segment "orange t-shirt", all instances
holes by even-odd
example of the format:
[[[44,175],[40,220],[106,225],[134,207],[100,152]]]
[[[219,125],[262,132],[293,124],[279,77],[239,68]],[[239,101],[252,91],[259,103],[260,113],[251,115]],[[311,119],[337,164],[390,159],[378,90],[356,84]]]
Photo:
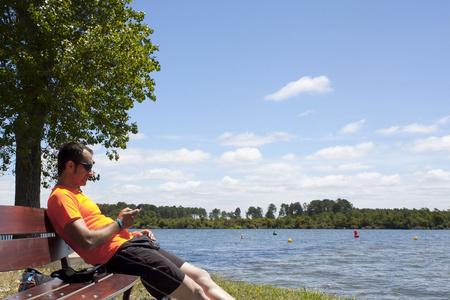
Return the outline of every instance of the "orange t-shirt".
[[[129,232],[125,229],[121,231],[105,244],[89,251],[81,249],[64,230],[65,225],[70,221],[74,221],[78,219],[83,219],[89,229],[93,230],[102,228],[115,221],[112,219],[103,215],[97,205],[81,192],[77,189],[72,189],[57,185],[53,189],[48,201],[47,208],[47,214],[58,235],[62,237],[84,260],[87,263],[92,265],[101,264],[106,264],[122,244],[132,238]]]

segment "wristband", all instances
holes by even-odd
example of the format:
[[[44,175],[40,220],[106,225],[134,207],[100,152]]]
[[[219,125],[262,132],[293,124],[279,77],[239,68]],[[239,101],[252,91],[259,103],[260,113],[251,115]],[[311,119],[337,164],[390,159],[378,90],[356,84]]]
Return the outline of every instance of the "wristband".
[[[116,221],[119,225],[121,230],[123,230],[123,225],[120,219],[117,218]]]

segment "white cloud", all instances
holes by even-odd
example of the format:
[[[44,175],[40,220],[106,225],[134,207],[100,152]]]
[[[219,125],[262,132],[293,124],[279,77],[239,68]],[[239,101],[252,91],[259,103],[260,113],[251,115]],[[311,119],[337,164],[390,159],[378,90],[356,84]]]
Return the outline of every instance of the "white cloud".
[[[278,206],[282,203],[299,202],[308,202],[315,199],[327,199],[345,198],[358,207],[386,208],[403,207],[437,207],[441,209],[448,209],[447,197],[449,190],[450,172],[445,169],[428,169],[428,172],[419,172],[412,174],[388,174],[384,172],[365,172],[361,170],[377,167],[357,162],[316,166],[289,161],[250,165],[241,162],[260,162],[261,155],[257,149],[248,149],[242,148],[232,153],[222,162],[233,163],[232,167],[239,167],[239,163],[243,168],[231,170],[227,168],[221,171],[215,176],[206,175],[207,181],[194,168],[192,172],[198,179],[193,180],[194,175],[167,169],[153,169],[138,173],[148,180],[165,180],[160,184],[140,180],[129,182],[127,177],[115,176],[94,184],[90,182],[85,191],[97,203],[116,203],[125,199],[131,199],[126,203],[135,203],[139,201],[156,205],[178,205],[193,207],[202,207],[209,211],[214,208],[231,211],[239,206],[243,212],[250,206],[261,206],[264,210],[271,202]],[[317,171],[328,172],[327,176],[314,175]],[[218,169],[230,166],[221,164],[213,166]],[[113,171],[120,172],[124,175],[121,168],[114,167]],[[349,148],[364,148],[360,144]],[[12,205],[13,200],[5,204]],[[236,177],[236,171],[240,176]]]
[[[265,136],[258,136],[251,132],[248,132],[241,134],[235,136],[234,134],[228,132],[221,135],[219,139],[223,141],[222,145],[232,146],[239,147],[253,147],[273,143],[280,140],[283,141],[289,141],[295,138],[295,136],[291,134],[283,132],[279,132],[271,133]]]
[[[444,117],[440,119],[435,123],[439,125],[444,125],[448,124],[450,120],[450,116],[445,116],[447,117]]]
[[[239,180],[238,179],[234,179],[229,176],[225,176],[221,181],[222,184],[227,185],[234,185],[239,183]]]
[[[158,151],[160,155],[156,155],[150,159],[153,162],[163,163],[165,162],[169,163],[188,164],[193,164],[205,161],[210,159],[211,155],[207,153],[200,150],[194,150],[192,151],[184,148],[179,150],[171,151]]]
[[[292,153],[288,153],[288,154],[282,156],[281,158],[284,160],[289,160],[293,161],[298,159],[298,156],[296,154]]]
[[[272,163],[263,165],[259,167],[256,171],[256,172],[261,175],[259,176],[270,177],[272,181],[274,176],[281,179],[278,180],[282,180],[281,177],[287,176],[291,176],[295,174],[296,174],[303,169],[302,167],[294,164],[285,163],[281,162],[282,163]]]
[[[398,132],[399,132],[400,128],[400,126],[391,126],[390,128],[386,129],[382,129],[375,131],[378,133],[385,135],[389,135],[394,134]]]
[[[371,172],[367,173],[362,173],[358,174],[355,176],[356,184],[360,183],[363,184],[372,185],[391,186],[395,186],[401,183],[401,178],[398,174],[390,175],[384,175],[377,172]]]
[[[418,152],[439,151],[450,151],[450,135],[446,135],[448,136],[441,137],[441,138],[433,136],[426,139],[419,139],[415,140],[411,149],[414,152]]]
[[[339,172],[344,171],[351,171],[369,169],[373,167],[373,166],[361,163],[349,163],[347,164],[343,164],[338,166],[336,170],[337,171]]]
[[[430,133],[435,132],[438,130],[438,126],[436,125],[423,125],[415,123],[413,124],[407,125],[403,127],[402,132],[411,133]]]
[[[374,167],[373,166],[361,163],[349,163],[347,164],[342,164],[337,166],[327,165],[314,165],[309,169],[314,170],[322,172],[329,172],[327,173],[336,172],[341,172],[356,171],[369,169]]]
[[[136,148],[130,148],[128,149],[119,151],[120,160],[116,161],[111,161],[103,155],[96,155],[95,159],[96,163],[96,166],[111,166],[134,165],[142,166],[144,164],[166,164],[183,165],[194,164],[208,160],[211,158],[211,154],[198,150],[189,150],[184,148],[172,151],[158,150],[148,150]]]
[[[254,148],[241,148],[234,151],[228,151],[222,154],[220,158],[220,162],[224,163],[239,164],[250,164],[255,163],[261,160],[262,159],[262,155],[258,149]]]
[[[375,131],[378,133],[385,135],[391,135],[397,133],[431,133],[436,132],[439,128],[436,124],[430,125],[423,125],[416,123],[412,124],[403,126],[393,126],[387,129],[382,129]]]
[[[220,140],[224,140],[229,138],[233,136],[234,134],[230,132],[226,132],[224,133],[221,135],[220,135],[218,139]]]
[[[162,180],[173,181],[184,181],[192,179],[195,176],[192,174],[186,174],[181,171],[162,168],[160,169],[149,169],[142,172],[130,175],[125,174],[122,172],[117,171],[108,173],[108,175],[112,180],[125,181],[140,181],[144,180],[146,181],[153,180],[164,181]]]
[[[363,124],[367,121],[365,119],[361,119],[360,121],[352,123],[350,123],[343,127],[340,131],[342,133],[354,133],[358,131],[362,128]]]
[[[189,190],[193,190],[202,184],[198,181],[188,181],[186,182],[181,183],[171,182],[167,182],[158,186],[157,190],[168,192],[176,192]]]
[[[344,159],[351,159],[362,158],[368,155],[375,147],[374,143],[370,142],[366,142],[353,146],[337,146],[325,148],[318,151],[314,154],[307,157],[307,159],[312,160],[323,159],[327,160]]]
[[[265,97],[265,100],[270,100],[279,101],[287,99],[295,96],[302,93],[317,93],[321,94],[328,93],[332,92],[333,90],[330,86],[330,80],[325,76],[320,76],[313,78],[306,76],[296,81],[290,82],[285,86],[276,92]]]
[[[306,111],[305,111],[299,114],[299,117],[304,117],[308,115],[312,114],[316,111],[314,110],[308,110]]]
[[[433,182],[437,181],[448,182],[450,181],[450,172],[445,171],[441,169],[434,169],[436,170],[431,170],[426,173],[424,177],[424,179],[433,181]]]
[[[446,116],[436,121],[435,124],[429,125],[424,125],[416,123],[410,124],[411,125],[399,126],[391,126],[390,128],[386,129],[382,129],[375,131],[378,133],[386,135],[389,135],[397,133],[431,133],[435,132],[439,130],[439,126],[443,126],[447,125],[450,121],[450,116]]]
[[[142,140],[146,139],[146,138],[145,134],[141,133],[136,133],[138,134],[130,134],[130,140]]]
[[[335,174],[322,177],[310,177],[306,178],[302,183],[302,187],[307,188],[331,188],[338,187],[342,188],[346,187],[347,188],[351,187],[360,191],[361,193],[365,189],[376,186],[393,186],[397,185],[401,183],[401,179],[399,175],[385,175],[375,172],[370,172],[368,173],[360,173],[352,176]]]

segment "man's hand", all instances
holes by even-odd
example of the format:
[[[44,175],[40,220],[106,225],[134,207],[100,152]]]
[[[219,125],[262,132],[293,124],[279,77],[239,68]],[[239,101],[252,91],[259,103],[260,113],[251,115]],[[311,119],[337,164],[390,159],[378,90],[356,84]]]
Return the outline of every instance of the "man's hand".
[[[136,217],[140,210],[139,209],[135,209],[133,210],[129,208],[124,208],[119,214],[118,219],[121,220],[124,229],[126,229],[132,226],[134,222],[135,217]]]
[[[156,239],[154,235],[150,230],[146,229],[144,230],[132,232],[132,235],[137,236],[148,235],[151,240],[156,240]]]

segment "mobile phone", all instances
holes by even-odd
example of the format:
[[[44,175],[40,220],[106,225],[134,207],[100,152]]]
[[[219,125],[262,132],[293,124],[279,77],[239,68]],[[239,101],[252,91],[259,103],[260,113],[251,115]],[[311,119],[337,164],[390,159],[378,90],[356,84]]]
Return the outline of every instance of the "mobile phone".
[[[143,203],[142,203],[138,205],[137,204],[137,209],[141,209],[143,205]]]

